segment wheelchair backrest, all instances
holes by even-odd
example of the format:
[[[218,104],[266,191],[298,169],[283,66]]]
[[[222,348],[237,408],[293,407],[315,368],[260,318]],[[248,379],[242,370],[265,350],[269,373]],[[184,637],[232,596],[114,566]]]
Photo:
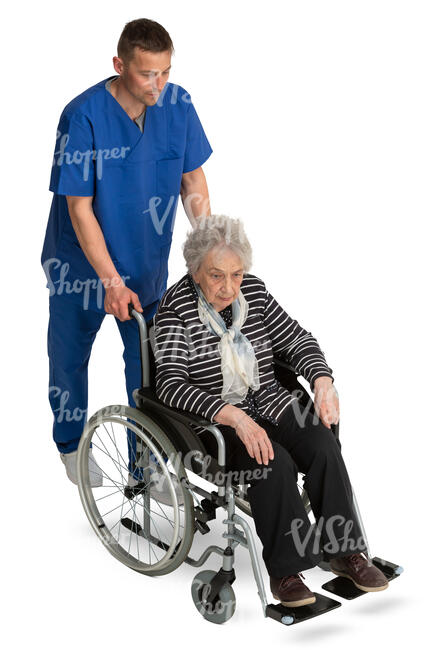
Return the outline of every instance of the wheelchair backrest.
[[[155,340],[153,323],[151,320],[148,326],[149,345],[148,348],[149,357],[150,379],[150,385],[153,390],[155,390],[156,382],[155,380],[156,376],[156,367],[154,353]]]

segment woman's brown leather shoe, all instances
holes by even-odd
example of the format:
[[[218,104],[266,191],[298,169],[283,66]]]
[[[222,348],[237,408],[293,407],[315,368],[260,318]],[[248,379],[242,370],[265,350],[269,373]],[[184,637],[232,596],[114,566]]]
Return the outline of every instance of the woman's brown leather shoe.
[[[332,558],[329,563],[331,569],[334,574],[351,579],[358,589],[368,592],[380,591],[388,588],[388,581],[384,573],[373,564],[369,564],[366,558],[360,552],[343,557]]]
[[[300,577],[304,578],[303,574],[302,573],[278,578],[270,576],[270,588],[273,596],[281,602],[283,606],[292,607],[297,607],[313,603],[317,600],[315,596],[302,581]]]

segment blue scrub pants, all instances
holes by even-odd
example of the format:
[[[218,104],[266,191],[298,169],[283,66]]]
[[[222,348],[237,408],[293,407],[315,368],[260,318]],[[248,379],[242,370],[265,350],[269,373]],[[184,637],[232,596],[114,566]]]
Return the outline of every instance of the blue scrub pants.
[[[106,314],[86,309],[70,300],[68,296],[55,294],[49,297],[50,316],[48,330],[49,380],[49,400],[54,415],[53,438],[60,452],[69,453],[77,449],[87,417],[88,395],[88,364],[93,343]],[[125,363],[125,377],[129,406],[135,406],[132,395],[133,389],[141,387],[141,366],[138,324],[135,319],[123,322],[115,318],[124,346],[123,358]]]

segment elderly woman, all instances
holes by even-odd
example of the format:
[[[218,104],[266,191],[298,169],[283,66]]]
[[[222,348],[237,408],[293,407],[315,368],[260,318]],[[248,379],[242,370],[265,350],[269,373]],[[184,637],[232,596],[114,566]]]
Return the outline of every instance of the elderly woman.
[[[247,495],[257,531],[263,545],[263,558],[270,577],[270,587],[273,595],[285,605],[293,607],[313,603],[316,598],[301,579],[299,573],[316,565],[322,558],[297,486],[298,471],[305,473],[304,483],[317,524],[321,523],[321,545],[333,572],[351,579],[360,590],[377,591],[387,588],[388,582],[384,574],[361,554],[365,547],[352,504],[352,490],[338,442],[329,426],[339,419],[338,397],[333,385],[332,373],[315,338],[287,314],[268,291],[263,281],[248,272],[251,265],[251,248],[240,221],[215,215],[200,219],[183,246],[188,273],[165,292],[154,320],[157,364],[156,388],[159,399],[168,405],[198,414],[220,427],[226,443],[226,470],[244,472],[264,466],[262,478],[251,480]],[[315,408],[319,417],[299,413],[297,398],[276,380],[273,365],[273,356],[278,356],[291,364],[309,383],[315,395]],[[216,452],[216,441],[205,437],[205,444],[212,455]]]

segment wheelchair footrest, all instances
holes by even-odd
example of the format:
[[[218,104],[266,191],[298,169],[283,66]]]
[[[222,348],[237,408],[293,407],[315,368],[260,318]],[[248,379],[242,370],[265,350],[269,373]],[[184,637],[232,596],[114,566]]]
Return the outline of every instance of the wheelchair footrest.
[[[356,598],[369,592],[358,589],[351,579],[340,576],[337,577],[321,586],[323,589],[337,596],[350,600]],[[387,579],[389,581],[399,576],[403,572],[403,568],[400,566],[377,557],[372,558],[372,563],[383,572]]]
[[[285,625],[292,625],[316,617],[341,606],[340,602],[332,599],[324,595],[314,592],[316,599],[315,603],[298,607],[288,607],[281,604],[267,604],[265,612],[266,616],[271,618]]]

